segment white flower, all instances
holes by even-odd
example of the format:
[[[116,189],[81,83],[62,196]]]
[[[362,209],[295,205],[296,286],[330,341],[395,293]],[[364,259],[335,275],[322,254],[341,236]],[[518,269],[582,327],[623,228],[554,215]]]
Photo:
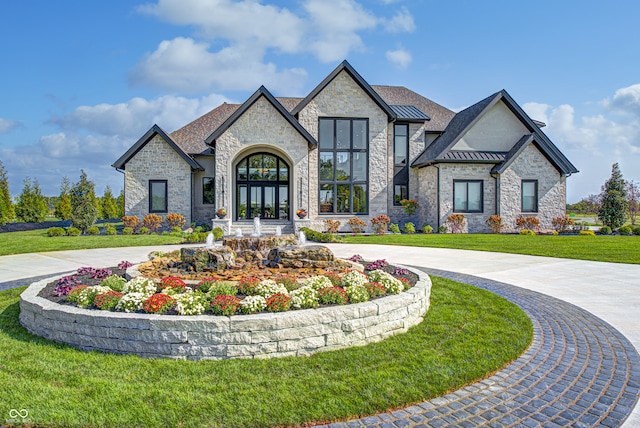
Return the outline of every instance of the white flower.
[[[78,294],[77,298],[77,302],[79,307],[87,307],[93,304],[95,297],[99,294],[105,293],[113,290],[107,286],[99,286],[93,286],[82,289]]]
[[[290,293],[291,301],[293,307],[298,309],[305,308],[314,308],[318,306],[319,302],[319,297],[318,292],[309,286],[304,286],[295,290]]]
[[[345,287],[344,289],[351,303],[355,303],[364,302],[369,300],[369,294],[366,289],[363,285],[352,285],[354,286]]]
[[[208,308],[208,301],[205,295],[200,293],[190,293],[185,293],[177,294],[172,297],[176,300],[175,310],[181,315],[198,315],[204,313]]]
[[[266,300],[264,297],[255,295],[257,296],[248,296],[243,299],[240,303],[240,311],[246,314],[262,311],[266,308]]]
[[[288,295],[289,293],[285,286],[277,283],[272,280],[262,280],[256,287],[256,294],[266,298],[274,294],[283,294]]]
[[[123,310],[126,312],[134,312],[142,309],[142,306],[145,300],[149,297],[146,294],[133,292],[123,295],[116,307],[117,310]]]
[[[303,286],[307,286],[313,288],[315,291],[328,287],[334,286],[330,279],[322,275],[310,277],[303,282]]]
[[[125,284],[122,290],[123,294],[135,293],[139,293],[144,294],[148,297],[156,293],[157,289],[157,284],[151,279],[141,276],[139,276],[132,279]]]
[[[393,294],[398,294],[404,290],[404,284],[399,280],[387,272],[380,270],[374,270],[369,275],[369,280],[372,282],[378,282],[382,284],[385,288],[388,293]]]
[[[346,273],[342,277],[342,287],[346,287],[358,285],[363,285],[369,282],[369,280],[366,275],[360,272],[354,270]]]

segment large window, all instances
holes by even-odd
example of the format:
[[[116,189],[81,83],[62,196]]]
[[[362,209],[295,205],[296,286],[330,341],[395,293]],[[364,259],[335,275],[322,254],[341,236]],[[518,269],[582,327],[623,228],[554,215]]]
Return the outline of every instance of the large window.
[[[522,198],[522,212],[538,212],[538,180],[522,180],[522,188],[521,192]]]
[[[286,162],[280,157],[266,153],[258,153],[247,156],[240,161],[236,168],[236,219],[241,220],[250,219],[257,217],[264,219],[274,219],[285,220],[289,219],[289,168]]]
[[[483,180],[454,180],[454,212],[469,213],[479,213],[483,212]]]
[[[204,177],[202,184],[202,192],[203,190],[202,196],[203,204],[215,204],[215,182],[214,178],[210,177]]]
[[[149,180],[149,213],[166,213],[168,210],[168,203],[167,180]]]
[[[339,119],[319,118],[319,201],[321,214],[360,213],[365,215],[368,211],[368,119]]]
[[[394,205],[400,205],[400,201],[404,199],[408,199],[408,188],[409,176],[408,155],[409,149],[408,126],[407,124],[394,124],[394,177],[393,181],[394,187]]]

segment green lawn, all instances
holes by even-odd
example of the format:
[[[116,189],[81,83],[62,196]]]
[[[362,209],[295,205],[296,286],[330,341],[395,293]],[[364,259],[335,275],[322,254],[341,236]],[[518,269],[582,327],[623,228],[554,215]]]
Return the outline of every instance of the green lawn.
[[[576,235],[562,236],[543,235],[531,236],[504,234],[431,234],[398,235],[389,234],[382,236],[346,236],[343,242],[355,244],[371,244],[400,245],[473,250],[543,256],[622,263],[640,264],[640,236],[580,236]]]
[[[29,231],[0,233],[0,256],[5,255],[47,251],[70,250],[100,248],[176,244],[182,243],[182,238],[173,236],[149,235],[77,236],[48,237],[46,229]]]
[[[311,357],[283,358],[266,360],[182,361],[142,359],[134,356],[122,356],[83,352],[30,335],[18,323],[18,297],[23,288],[0,292],[0,386],[0,425],[11,409],[25,409],[29,411],[28,423],[39,426],[183,426],[244,426],[255,427],[300,425],[305,423],[341,420],[376,413],[442,395],[491,374],[519,356],[532,341],[532,326],[530,320],[517,306],[490,292],[442,278],[433,278],[432,305],[423,323],[408,332],[368,346],[317,354]]]

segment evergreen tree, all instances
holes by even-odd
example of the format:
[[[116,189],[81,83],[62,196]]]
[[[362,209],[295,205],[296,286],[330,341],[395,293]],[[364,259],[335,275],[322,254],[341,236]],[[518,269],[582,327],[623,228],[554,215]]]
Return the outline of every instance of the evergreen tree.
[[[625,224],[628,205],[626,187],[625,181],[622,176],[618,163],[613,163],[611,176],[602,187],[601,199],[601,203],[598,216],[604,225],[608,226],[612,229],[616,229]]]
[[[632,179],[631,181],[627,182],[627,195],[629,216],[631,221],[632,226],[636,224],[636,220],[638,213],[640,210],[640,183],[635,183]]]
[[[71,219],[72,215],[72,210],[70,194],[71,188],[71,183],[68,177],[65,176],[62,181],[60,189],[60,195],[57,203],[55,208],[54,215],[59,218],[63,220],[67,220]]]
[[[125,208],[124,210],[125,203],[124,190],[121,190],[119,195],[116,200],[117,201],[117,205],[116,218],[120,218],[124,217],[125,213]]]
[[[102,214],[104,219],[113,219],[118,217],[117,208],[117,203],[116,199],[113,195],[112,191],[109,185],[106,185],[105,191],[101,200],[102,210]]]
[[[71,218],[73,226],[79,229],[84,233],[98,218],[98,211],[95,193],[95,184],[89,180],[84,170],[81,170],[80,180],[71,188],[70,194],[70,198],[72,209],[72,216]]]
[[[22,192],[18,197],[18,201],[15,210],[16,216],[20,221],[29,222],[43,222],[45,219],[49,211],[47,206],[46,199],[42,194],[37,180],[31,181],[28,176],[24,181],[24,186]]]
[[[0,225],[4,225],[15,220],[15,214],[13,205],[10,193],[7,174],[2,161],[0,161]]]

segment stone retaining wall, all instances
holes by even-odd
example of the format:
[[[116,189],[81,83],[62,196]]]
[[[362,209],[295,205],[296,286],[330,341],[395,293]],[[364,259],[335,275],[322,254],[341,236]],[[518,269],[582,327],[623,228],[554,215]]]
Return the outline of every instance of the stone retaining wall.
[[[263,313],[251,315],[236,315],[229,317],[208,315],[190,316],[159,315],[91,310],[58,304],[37,295],[54,277],[34,283],[22,293],[20,301],[20,322],[31,333],[85,350],[96,350],[114,353],[135,354],[145,357],[200,360],[205,359],[256,358],[309,355],[313,353],[369,344],[406,331],[421,322],[429,307],[430,302],[431,280],[425,273],[413,271],[421,277],[414,287],[402,293],[362,303],[276,313]]]

